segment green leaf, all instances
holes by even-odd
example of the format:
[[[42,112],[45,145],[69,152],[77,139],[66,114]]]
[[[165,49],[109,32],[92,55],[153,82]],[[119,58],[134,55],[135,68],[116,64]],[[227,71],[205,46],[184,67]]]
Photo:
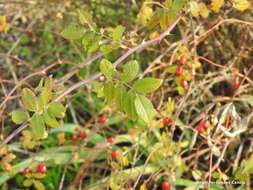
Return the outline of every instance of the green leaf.
[[[98,35],[92,32],[86,32],[83,37],[82,42],[85,52],[86,51],[91,53],[92,52],[96,52],[94,51],[98,50],[100,41],[101,40],[101,36]]]
[[[89,73],[87,68],[80,68],[77,74],[77,76],[81,78],[82,79],[86,79],[88,75],[88,73]]]
[[[47,125],[53,128],[59,128],[60,126],[58,122],[55,117],[50,114],[48,110],[45,109],[43,113],[44,120]]]
[[[57,102],[54,102],[50,104],[48,108],[48,112],[53,116],[59,118],[63,118],[65,115],[65,109],[63,105],[61,103]]]
[[[166,105],[165,109],[166,107],[166,112],[168,115],[172,115],[173,111],[174,111],[175,107],[176,104],[174,100],[170,98],[168,98],[168,103],[167,101]]]
[[[125,30],[125,27],[124,27],[120,25],[118,26],[113,30],[112,37],[114,41],[120,41]]]
[[[45,106],[46,106],[48,102],[52,99],[52,95],[53,81],[52,76],[51,76],[46,79],[47,80],[41,79],[39,84],[38,86],[39,92],[40,90],[40,95],[38,99],[38,104],[39,110]]]
[[[134,120],[138,119],[137,118],[137,115],[135,107],[135,94],[129,91],[130,92],[125,93],[125,96],[123,100],[123,108],[125,112],[129,118],[129,119]]]
[[[160,20],[159,18],[160,26],[162,29],[166,29],[167,28],[169,23],[168,22],[168,12],[164,10],[160,13]]]
[[[172,11],[168,12],[168,22],[166,23],[170,24],[174,22],[173,21],[176,19],[177,15],[177,11],[171,10]]]
[[[103,82],[94,81],[92,82],[91,83],[91,87],[93,91],[97,94],[97,97],[102,98],[100,97],[104,97],[104,87],[102,83]]]
[[[123,84],[118,84],[115,89],[115,93],[113,94],[115,94],[115,98],[116,104],[119,109],[124,110],[123,107],[124,106],[123,102],[125,97],[126,91],[126,90]]]
[[[51,100],[52,96],[52,92],[50,88],[45,88],[44,86],[41,90],[41,93],[39,97],[38,102],[39,108],[42,108],[47,105],[47,103]]]
[[[105,77],[110,80],[112,79],[115,74],[115,69],[111,62],[105,59],[103,59],[100,63],[100,70]]]
[[[174,65],[167,67],[165,71],[168,73],[173,74],[175,73],[178,66],[177,65]]]
[[[53,80],[52,76],[51,76],[47,78],[44,83],[44,87],[50,89],[52,89],[53,85]]]
[[[181,178],[177,178],[175,179],[177,180],[173,181],[173,185],[180,186],[189,186],[196,185],[196,182],[195,182],[191,180]]]
[[[25,179],[23,182],[23,186],[26,187],[30,187],[33,183],[34,182],[30,179]]]
[[[164,5],[168,8],[170,8],[172,6],[173,2],[173,0],[166,0],[164,3]]]
[[[82,37],[84,33],[85,32],[83,28],[73,24],[70,25],[61,32],[61,36],[65,38],[65,39],[72,40],[77,40],[81,38],[82,38]]]
[[[168,13],[168,19],[167,17],[168,21],[167,24],[171,24],[176,18],[179,12],[183,9],[185,5],[187,0],[177,0],[173,1],[173,2],[171,6],[171,8]]]
[[[151,101],[144,96],[142,95],[137,95],[135,99],[135,107],[137,114],[141,119],[147,123],[151,122],[152,119],[156,114],[157,113],[152,104]]]
[[[36,190],[45,190],[45,186],[39,181],[37,180],[33,180],[34,188],[35,186]]]
[[[184,8],[185,5],[187,0],[177,0],[173,1],[172,10],[176,12],[177,12]]]
[[[100,50],[105,53],[107,53],[111,52],[114,48],[111,44],[103,44],[102,46],[101,44]]]
[[[92,15],[86,11],[82,10],[78,10],[78,12],[79,20],[82,25],[87,24],[91,30],[95,30],[93,29],[97,26],[96,25],[93,21],[92,19]]]
[[[162,83],[162,80],[154,78],[148,77],[146,78],[145,78],[135,81],[133,85],[134,90],[140,93],[149,93],[154,91],[160,87]]]
[[[39,87],[40,95],[38,100],[38,104],[40,109],[47,105],[50,100],[51,100],[53,96],[52,92],[53,86],[53,79],[51,75],[50,77],[48,77],[44,82],[43,78],[40,82]]]
[[[12,115],[12,121],[16,123],[17,124],[21,124],[25,121],[29,119],[29,115],[28,112],[19,110],[15,110],[17,111],[13,111],[11,115]]]
[[[179,95],[183,95],[185,93],[185,89],[183,87],[179,86],[178,85],[177,90]]]
[[[114,92],[115,92],[114,88],[115,90],[114,85],[110,80],[109,82],[105,83],[103,90],[105,98],[106,98],[106,100],[110,102],[111,101],[114,99]]]
[[[37,106],[36,97],[34,93],[29,89],[28,88],[24,88],[22,91],[22,100],[24,107],[30,111],[36,111]]]
[[[38,114],[39,113],[36,113],[32,116],[30,124],[32,129],[32,133],[35,139],[41,139],[46,138],[47,134],[45,129],[45,125],[43,116]]]
[[[130,82],[135,79],[135,78],[137,75],[139,70],[139,66],[138,62],[134,60],[135,61],[131,61],[127,63],[123,66],[123,72],[121,76],[121,80],[128,83],[129,82]]]

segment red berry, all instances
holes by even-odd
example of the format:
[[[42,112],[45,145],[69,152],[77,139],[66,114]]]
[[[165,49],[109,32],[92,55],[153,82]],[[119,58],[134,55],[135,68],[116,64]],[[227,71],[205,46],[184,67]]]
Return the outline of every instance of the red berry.
[[[204,128],[207,128],[207,120],[204,119],[201,121],[200,122],[198,125]]]
[[[174,73],[178,76],[181,76],[183,72],[183,66],[178,66],[176,70],[176,73]]]
[[[77,135],[73,135],[72,138],[72,143],[73,145],[77,144],[78,140],[78,136]]]
[[[205,128],[201,126],[198,125],[196,128],[199,133],[203,133],[205,130]]]
[[[168,117],[165,117],[163,120],[163,125],[166,126],[170,126],[172,123],[172,119]]]
[[[199,133],[203,133],[205,129],[206,127],[207,129],[207,120],[202,120],[197,126],[196,128]]]
[[[180,82],[180,86],[184,88],[185,90],[188,86],[188,82],[186,80],[182,79]]]
[[[179,61],[180,66],[181,65],[185,65],[186,61],[186,57],[182,55],[181,57],[180,55]]]
[[[108,137],[107,140],[108,143],[112,144],[114,141],[113,137]]]
[[[88,135],[86,135],[88,134],[84,131],[79,134],[81,135],[79,135],[82,140],[86,139]]]
[[[40,173],[46,173],[47,169],[46,165],[44,164],[39,164],[37,167],[37,172]]]
[[[81,130],[78,126],[76,129],[75,127],[75,132],[78,133],[82,132],[81,131]]]
[[[166,181],[162,183],[162,190],[170,190],[170,183],[167,181]]]
[[[237,90],[239,88],[240,84],[240,82],[238,78],[235,78],[233,82],[233,86],[234,90]]]
[[[23,171],[23,175],[26,176],[30,173],[30,170],[27,166]]]
[[[97,121],[99,123],[97,124],[104,125],[107,119],[108,118],[104,115],[102,115],[100,116],[99,117]]]
[[[116,159],[119,155],[119,151],[115,150],[112,150],[111,155],[112,159]]]

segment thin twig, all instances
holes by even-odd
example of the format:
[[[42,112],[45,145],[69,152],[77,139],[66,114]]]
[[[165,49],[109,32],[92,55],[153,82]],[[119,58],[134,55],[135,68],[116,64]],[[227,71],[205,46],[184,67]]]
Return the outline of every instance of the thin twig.
[[[219,166],[223,159],[226,151],[228,147],[228,145],[229,145],[231,141],[230,140],[226,140],[224,147],[221,154],[219,158],[215,164],[210,170],[209,173],[208,172],[205,176],[205,179],[209,177],[210,173],[214,172]]]

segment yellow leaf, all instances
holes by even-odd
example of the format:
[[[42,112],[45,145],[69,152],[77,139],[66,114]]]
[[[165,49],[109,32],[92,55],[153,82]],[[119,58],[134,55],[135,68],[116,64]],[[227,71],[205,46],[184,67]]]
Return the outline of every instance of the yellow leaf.
[[[211,5],[211,9],[215,12],[219,12],[220,8],[224,5],[224,0],[212,0]]]
[[[197,61],[193,63],[192,66],[196,69],[201,67],[201,63]]]
[[[166,105],[166,111],[168,116],[171,116],[175,108],[175,101],[169,97],[168,100],[168,101]]]
[[[172,22],[176,19],[176,15],[174,11],[170,11],[168,14],[167,20],[167,24],[169,24],[174,23]]]
[[[37,173],[33,174],[33,177],[37,179],[41,179],[45,177],[47,175],[44,173]]]
[[[180,146],[181,148],[185,148],[189,145],[189,141],[185,140],[181,142],[180,141]]]
[[[0,148],[0,156],[4,155],[8,153],[8,147],[6,146],[4,146]]]
[[[6,16],[0,16],[0,32],[7,32],[9,27],[8,23],[7,22]]]
[[[164,128],[163,121],[161,119],[160,123],[159,121],[157,125],[154,126],[157,128]]]
[[[25,179],[23,182],[23,186],[26,187],[30,187],[32,184],[33,183],[31,179]]]
[[[34,149],[36,145],[37,146],[39,143],[34,142],[36,141],[24,141],[23,146],[28,149]]]
[[[147,190],[146,184],[145,183],[141,185],[140,190]]]
[[[12,165],[9,163],[17,157],[13,154],[11,153],[9,153],[7,154],[3,157],[1,161],[1,165],[4,170],[8,171],[12,170]]]
[[[168,20],[168,16],[166,12],[164,11],[160,16],[159,23],[160,21],[160,26],[162,29],[166,29],[168,26],[169,25]]]
[[[32,135],[30,131],[28,130],[24,130],[22,133],[22,137],[20,139],[22,144],[24,148],[30,149],[34,149],[34,147],[40,144],[40,141],[32,139]]]
[[[200,180],[202,175],[201,171],[197,170],[193,170],[192,173],[194,179],[196,180]]]
[[[126,156],[122,156],[121,161],[122,166],[127,166],[129,163],[128,158]]]
[[[112,177],[110,180],[110,184],[109,185],[112,190],[119,190],[120,189],[118,185],[115,183],[114,184],[114,180]]]
[[[147,21],[150,20],[153,15],[153,9],[150,7],[146,5],[144,5],[137,16],[137,20],[142,24],[146,24]]]
[[[190,71],[186,70],[184,72],[183,70],[183,75],[185,80],[190,81],[193,79],[192,74]]]
[[[248,0],[233,0],[233,7],[238,10],[241,11],[243,11],[249,8],[250,6],[250,2],[249,4]]]
[[[193,1],[191,1],[190,4],[190,9],[191,13],[194,17],[198,17],[200,13],[200,10],[197,2]]]
[[[14,154],[10,153],[8,154],[4,157],[1,159],[6,161],[9,162],[10,162],[16,158],[16,156]]]
[[[22,131],[22,135],[25,137],[23,138],[30,139],[32,138],[31,132],[27,130],[23,130],[25,131]]]
[[[113,161],[110,163],[111,168],[114,170],[119,169],[120,168],[119,164]]]
[[[73,154],[73,160],[78,160],[80,157],[78,152],[77,152]]]
[[[44,187],[43,183],[39,182],[41,181],[35,180],[33,181],[34,187],[38,190],[45,190],[45,185]]]
[[[5,161],[2,160],[1,162],[1,166],[3,169],[3,170],[7,171],[11,171],[12,170],[12,166],[9,162]]]
[[[62,132],[58,134],[57,135],[58,143],[59,145],[63,145],[64,144],[66,140],[65,138],[65,134],[66,133]]]
[[[156,31],[154,32],[152,32],[149,36],[150,39],[154,39],[158,36],[158,32]]]
[[[199,3],[198,6],[200,11],[200,15],[205,18],[207,18],[209,15],[209,11],[205,4],[203,3]]]
[[[155,26],[159,24],[160,21],[159,20],[160,18],[158,14],[154,14],[150,20],[148,21],[146,25],[148,26],[146,27],[149,27],[151,29],[155,27]]]

